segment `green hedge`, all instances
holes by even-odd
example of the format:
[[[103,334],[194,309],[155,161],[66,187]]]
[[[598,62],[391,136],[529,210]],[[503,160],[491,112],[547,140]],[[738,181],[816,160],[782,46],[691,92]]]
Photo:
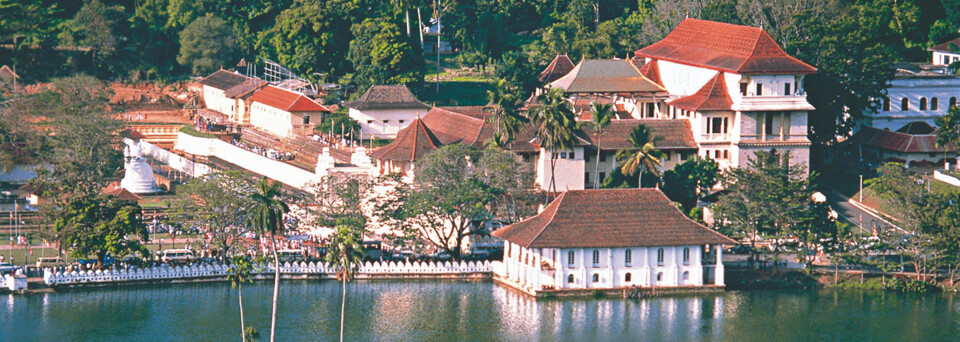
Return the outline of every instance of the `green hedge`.
[[[191,125],[187,125],[182,127],[179,131],[180,132],[193,136],[197,137],[208,138],[217,138],[217,136],[213,134],[205,133],[196,131]]]

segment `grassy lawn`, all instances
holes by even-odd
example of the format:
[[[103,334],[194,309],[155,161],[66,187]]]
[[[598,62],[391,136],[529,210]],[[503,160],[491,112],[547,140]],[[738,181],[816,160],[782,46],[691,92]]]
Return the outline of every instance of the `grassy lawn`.
[[[14,249],[4,249],[0,250],[0,254],[5,258],[4,262],[10,262],[11,254],[18,265],[22,265],[24,261],[24,257],[27,256],[27,264],[35,266],[37,259],[41,257],[53,257],[57,255],[57,249],[53,247],[42,247],[34,246],[32,255],[29,254],[29,250],[25,250],[22,245]],[[187,244],[186,239],[197,239],[200,235],[178,235],[175,244],[171,242],[169,234],[155,234],[156,240],[153,242],[158,242],[160,238],[164,238],[163,249],[171,249],[184,248]],[[145,246],[149,251],[154,252],[160,250],[160,245],[157,243],[150,243]],[[77,258],[69,257],[68,251],[64,250],[64,257],[67,262],[75,262]],[[85,258],[95,258],[93,254]]]
[[[458,81],[441,81],[439,95],[436,92],[435,83],[428,83],[424,96],[424,101],[429,103],[435,101],[438,106],[480,106],[488,103],[486,91],[494,89],[494,85],[491,81],[483,80],[462,80]]]

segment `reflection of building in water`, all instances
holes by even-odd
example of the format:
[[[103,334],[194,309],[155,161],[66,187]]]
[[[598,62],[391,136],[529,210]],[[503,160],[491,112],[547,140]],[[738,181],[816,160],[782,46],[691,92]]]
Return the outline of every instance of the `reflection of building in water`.
[[[611,289],[634,287],[678,287],[723,286],[723,269],[719,245],[734,241],[686,217],[657,189],[609,189],[605,190],[581,190],[564,192],[539,214],[492,233],[505,240],[504,261],[495,267],[495,280],[532,295],[543,292],[585,289]]]

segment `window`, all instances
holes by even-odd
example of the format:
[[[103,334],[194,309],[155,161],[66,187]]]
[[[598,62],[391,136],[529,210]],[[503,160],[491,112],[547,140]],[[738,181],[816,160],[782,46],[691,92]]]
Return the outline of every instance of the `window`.
[[[372,124],[373,120],[367,120],[367,124]]]
[[[657,261],[658,265],[662,266],[664,263],[664,250],[663,248],[659,248],[657,251]]]
[[[570,151],[568,154],[569,159],[575,159],[576,157],[576,155],[575,151]]]
[[[530,160],[530,155],[528,154],[524,154],[523,157],[523,161],[525,162],[529,162]]]
[[[601,152],[599,159],[600,162],[605,162],[607,158],[607,154]]]
[[[956,107],[957,103],[957,98],[955,97],[951,97],[949,101],[949,108],[947,109],[951,108]]]
[[[584,156],[584,161],[587,162],[589,162],[590,161],[590,157],[591,153],[586,153],[586,150]]]
[[[927,98],[921,96],[919,108],[920,111],[924,111],[927,110]]]
[[[789,82],[784,84],[784,95],[792,95],[791,90],[791,82],[790,84]]]
[[[758,83],[760,82],[756,83],[756,96],[761,96],[763,92],[763,90],[762,83]]]
[[[567,153],[565,152],[560,152],[559,157],[561,159],[566,159],[567,157]]]
[[[626,249],[625,252],[625,264],[631,264],[632,262],[632,250],[628,249]]]
[[[729,151],[727,150],[723,150],[723,159],[729,159]]]
[[[599,250],[595,249],[594,249],[592,253],[593,260],[593,264],[599,264],[600,259],[600,255]]]
[[[654,103],[647,103],[645,104],[646,110],[645,117],[653,117],[655,113],[655,108]]]
[[[592,276],[592,280],[594,283],[598,283],[599,281],[599,274],[595,273]]]
[[[383,120],[384,125],[385,124],[387,124],[391,121],[389,120]]]
[[[682,279],[685,281],[688,281],[689,279],[689,271],[684,271],[682,275]]]
[[[909,99],[907,98],[903,98],[901,101],[901,111],[908,111],[909,109]]]
[[[575,256],[574,251],[569,251],[568,254],[568,265],[573,266],[575,263]]]
[[[706,118],[707,124],[705,128],[707,134],[724,134],[728,132],[728,118],[724,117],[710,117]]]
[[[668,161],[671,160],[671,153],[667,152],[664,152],[663,155],[664,156],[664,160]]]
[[[714,150],[714,159],[720,159],[721,157],[721,150]]]
[[[663,273],[662,272],[658,272],[656,278],[657,282],[658,282],[662,281],[663,277]]]
[[[742,96],[746,96],[747,95],[748,83],[746,82],[742,82],[738,85],[740,85],[740,93]]]
[[[632,274],[628,272],[628,273],[625,274],[624,281],[629,283],[630,282],[632,281]]]
[[[606,179],[606,175],[605,172],[600,172],[599,175],[599,179],[601,183]]]
[[[584,175],[584,183],[587,184],[591,183],[590,173],[588,172],[587,171]]]
[[[398,122],[401,124],[405,123],[405,120],[399,120]]]
[[[774,133],[774,113],[769,112],[765,114],[765,134],[769,135],[773,135]]]
[[[304,115],[302,119],[302,123],[305,124],[309,124],[310,122],[310,116],[308,115]]]
[[[568,283],[574,283],[574,275],[570,274],[572,275],[568,275],[567,280]]]
[[[890,111],[890,101],[889,97],[885,97],[883,100],[883,102],[882,107],[883,111]]]
[[[689,264],[690,260],[690,249],[689,247],[685,247],[683,250],[683,260],[684,264]]]
[[[933,111],[938,111],[939,107],[938,98],[936,97],[932,97],[931,100],[930,105],[930,109]]]

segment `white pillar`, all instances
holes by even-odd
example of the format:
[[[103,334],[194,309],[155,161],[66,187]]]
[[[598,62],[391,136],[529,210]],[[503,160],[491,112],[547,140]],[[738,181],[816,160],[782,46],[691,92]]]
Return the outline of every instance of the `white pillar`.
[[[716,251],[716,256],[715,281],[715,285],[721,286],[725,286],[724,279],[724,268],[722,260],[722,245],[717,244],[719,245],[715,245]]]

